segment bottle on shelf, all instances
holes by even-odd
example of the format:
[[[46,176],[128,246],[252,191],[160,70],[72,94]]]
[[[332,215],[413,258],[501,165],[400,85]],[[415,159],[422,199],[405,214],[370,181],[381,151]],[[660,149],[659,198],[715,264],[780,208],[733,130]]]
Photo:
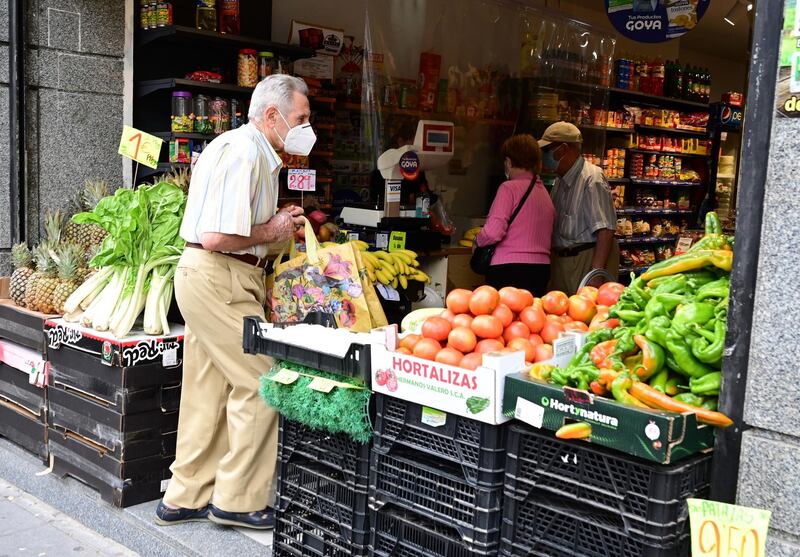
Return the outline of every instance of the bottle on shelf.
[[[682,98],[686,100],[693,100],[694,90],[694,84],[695,74],[694,70],[691,66],[687,64],[685,68],[684,75],[684,79],[682,91]]]
[[[217,31],[217,12],[215,2],[215,0],[198,0],[196,8],[196,28],[200,30],[213,31]]]
[[[684,71],[679,61],[677,59],[674,64],[674,73],[672,83],[672,97],[679,98],[682,96],[684,77],[685,76]]]
[[[665,68],[664,62],[658,56],[653,62],[652,67],[652,76],[650,80],[651,94],[660,96],[664,96]]]

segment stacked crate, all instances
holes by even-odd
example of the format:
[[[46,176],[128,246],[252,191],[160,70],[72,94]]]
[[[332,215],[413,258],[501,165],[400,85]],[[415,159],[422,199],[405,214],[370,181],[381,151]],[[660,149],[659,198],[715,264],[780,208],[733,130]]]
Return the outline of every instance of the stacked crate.
[[[420,405],[384,395],[376,395],[376,412],[375,433],[371,462],[369,495],[372,533],[370,544],[371,554],[379,557],[417,555],[437,557],[457,557],[497,555],[500,544],[505,463],[506,425],[492,425],[427,408]]]
[[[47,315],[17,307],[8,299],[1,299],[0,304],[0,371],[0,435],[21,446],[46,462],[48,457],[47,446],[47,422],[45,380],[47,365],[45,359],[45,344],[43,332],[43,325]]]
[[[124,341],[56,319],[45,322],[50,370],[48,382],[48,441],[54,472],[61,476],[70,475],[97,489],[104,500],[116,506],[124,507],[159,498],[166,487],[175,453],[182,370],[183,344],[183,329],[177,326],[168,337],[131,336]]]
[[[687,497],[706,497],[709,491],[711,454],[701,454],[667,465],[646,461],[584,442],[557,440],[552,434],[514,423],[509,427],[501,553],[502,557],[535,556],[571,556],[604,557],[610,555],[622,557],[688,557],[690,547]]]
[[[357,443],[344,434],[334,434],[312,429],[302,424],[280,417],[276,512],[276,522],[273,541],[273,553],[276,557],[293,556],[359,557],[367,555],[369,531],[367,497],[370,446]]]

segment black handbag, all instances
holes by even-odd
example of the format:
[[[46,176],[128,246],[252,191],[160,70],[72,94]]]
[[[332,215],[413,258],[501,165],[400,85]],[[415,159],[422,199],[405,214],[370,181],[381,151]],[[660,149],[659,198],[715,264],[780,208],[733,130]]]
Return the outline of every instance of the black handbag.
[[[470,268],[477,274],[486,276],[491,264],[497,245],[493,244],[481,247],[476,247],[470,260]],[[510,217],[508,223],[509,228],[521,210],[535,185],[538,176],[534,175],[526,192]]]

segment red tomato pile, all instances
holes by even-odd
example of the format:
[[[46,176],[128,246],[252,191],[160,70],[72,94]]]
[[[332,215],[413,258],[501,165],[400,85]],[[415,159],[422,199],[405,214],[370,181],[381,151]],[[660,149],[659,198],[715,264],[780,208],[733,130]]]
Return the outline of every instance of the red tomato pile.
[[[566,331],[588,331],[606,327],[613,328],[618,324],[616,319],[608,319],[609,308],[616,303],[624,287],[618,283],[607,283],[598,288],[586,286],[575,295],[569,297],[562,291],[551,291],[539,300],[526,290],[509,287],[498,290],[489,286],[482,286],[475,290],[455,289],[448,294],[445,308],[440,316],[429,317],[422,325],[421,334],[407,334],[399,343],[398,352],[445,364],[474,370],[482,364],[482,353],[524,351],[526,362],[538,362],[553,358],[552,342]]]

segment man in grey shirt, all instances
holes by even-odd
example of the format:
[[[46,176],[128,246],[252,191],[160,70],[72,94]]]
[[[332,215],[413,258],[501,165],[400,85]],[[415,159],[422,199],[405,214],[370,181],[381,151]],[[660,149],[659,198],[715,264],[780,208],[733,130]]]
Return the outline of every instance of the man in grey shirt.
[[[618,274],[619,260],[619,251],[614,235],[616,227],[616,215],[608,183],[600,168],[586,161],[582,155],[582,135],[577,127],[567,122],[557,122],[546,129],[539,144],[543,151],[543,168],[559,175],[550,194],[556,210],[556,221],[552,240],[550,289],[563,291],[570,295],[575,293],[581,280],[593,269],[605,269],[616,278]],[[588,283],[597,286],[604,281],[600,276]]]

